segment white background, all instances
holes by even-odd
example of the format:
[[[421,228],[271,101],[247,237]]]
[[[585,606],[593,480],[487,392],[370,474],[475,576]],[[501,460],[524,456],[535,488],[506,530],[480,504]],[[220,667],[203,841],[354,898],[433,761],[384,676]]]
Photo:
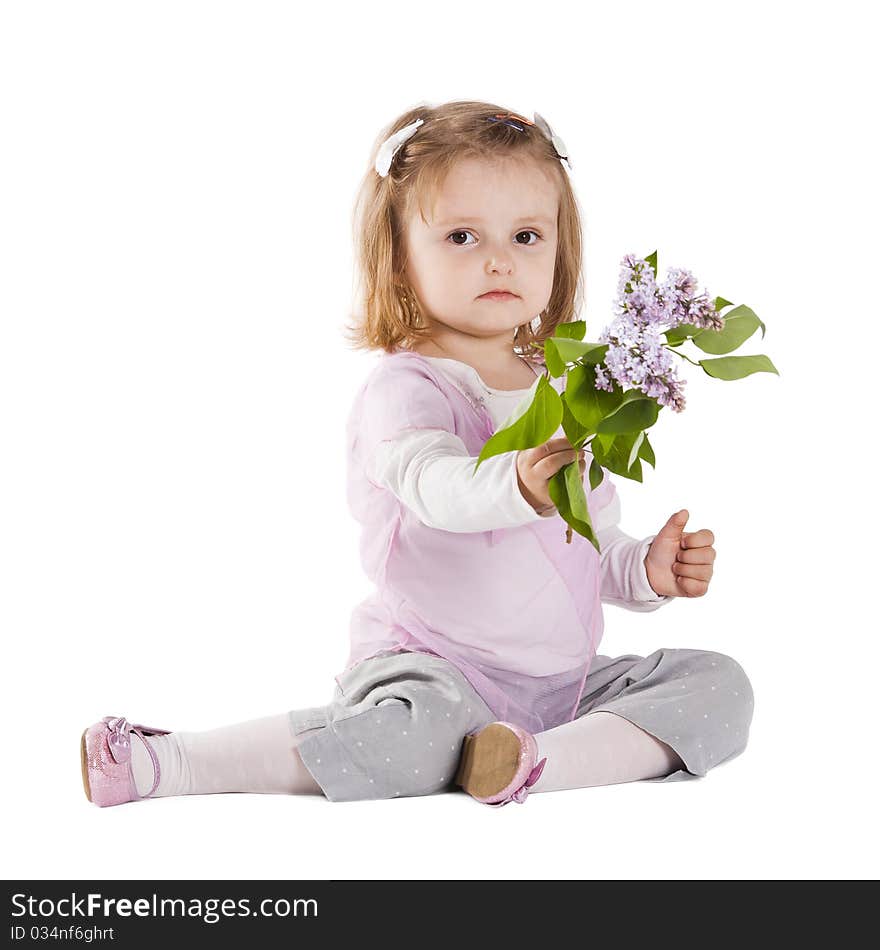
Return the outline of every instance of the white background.
[[[874,382],[877,329],[876,51],[868,4],[668,3],[507,5],[387,3],[315,10],[291,3],[5,3],[0,14],[0,319],[0,361],[4,870],[5,878],[816,878],[877,877],[877,647]],[[602,654],[649,653],[661,646],[711,649],[735,656],[750,676],[757,700],[748,750],[696,782],[630,784],[532,795],[525,804],[490,810],[462,794],[333,805],[322,798],[231,794],[154,800],[98,810],[83,795],[78,752],[81,730],[106,714],[168,729],[201,730],[326,702],[347,655],[349,612],[371,590],[358,562],[358,526],[346,508],[344,427],[353,396],[377,356],[350,350],[342,334],[353,304],[351,214],[356,189],[379,131],[405,108],[470,97],[547,118],[568,146],[585,223],[588,336],[595,338],[609,317],[621,256],[658,250],[660,268],[686,266],[711,293],[751,306],[768,326],[740,352],[768,354],[781,372],[721,383],[688,366],[688,409],[663,413],[651,436],[658,459],[641,484],[616,479],[628,533],[653,534],[681,507],[716,536],[716,571],[708,595],[643,615],[608,606]]]

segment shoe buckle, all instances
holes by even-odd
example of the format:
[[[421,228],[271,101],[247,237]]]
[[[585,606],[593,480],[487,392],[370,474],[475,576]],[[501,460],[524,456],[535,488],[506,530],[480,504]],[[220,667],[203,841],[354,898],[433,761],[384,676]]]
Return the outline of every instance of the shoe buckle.
[[[521,786],[501,801],[496,803],[488,803],[495,807],[499,807],[514,802],[522,804],[528,796],[530,788],[535,784],[542,773],[548,757],[544,757],[532,770],[522,786]]]
[[[106,721],[110,731],[107,738],[108,746],[114,759],[118,763],[125,763],[131,761],[131,751],[130,736],[131,724],[123,717],[107,717]]]

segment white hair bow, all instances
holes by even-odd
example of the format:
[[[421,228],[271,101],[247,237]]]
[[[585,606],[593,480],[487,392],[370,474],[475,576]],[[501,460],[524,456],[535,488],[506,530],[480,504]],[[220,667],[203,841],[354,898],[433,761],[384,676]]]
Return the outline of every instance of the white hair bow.
[[[554,133],[549,124],[542,116],[535,112],[533,114],[534,122],[553,145],[561,162],[567,171],[571,172],[571,165],[568,156],[568,152],[562,139]]]
[[[411,137],[424,121],[421,117],[392,135],[383,143],[378,152],[375,162],[375,169],[381,177],[385,177],[389,172],[391,163],[395,154],[407,140]]]

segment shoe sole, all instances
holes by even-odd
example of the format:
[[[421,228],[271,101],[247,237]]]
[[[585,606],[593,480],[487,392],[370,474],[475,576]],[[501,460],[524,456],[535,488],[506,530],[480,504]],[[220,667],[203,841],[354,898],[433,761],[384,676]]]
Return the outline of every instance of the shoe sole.
[[[81,739],[81,759],[82,777],[84,789],[87,799],[91,802],[92,800],[90,792],[90,788],[88,778],[88,763],[86,745],[86,736],[88,729],[83,731]]]
[[[519,737],[503,725],[491,723],[475,736],[465,736],[463,751],[455,781],[467,793],[477,798],[484,798],[496,795],[511,784],[518,768],[521,747]]]

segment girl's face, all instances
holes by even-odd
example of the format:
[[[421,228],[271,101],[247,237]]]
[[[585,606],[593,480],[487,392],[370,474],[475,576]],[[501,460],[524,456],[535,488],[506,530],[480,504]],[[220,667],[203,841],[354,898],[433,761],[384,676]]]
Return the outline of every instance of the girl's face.
[[[416,207],[407,223],[408,264],[405,275],[430,326],[442,336],[461,334],[487,340],[498,338],[499,346],[509,347],[515,327],[529,323],[546,307],[552,290],[557,246],[558,190],[550,175],[537,166],[507,160],[491,164],[473,159],[459,161],[449,172],[431,212],[426,209],[427,225]],[[509,291],[515,296],[493,299],[482,295],[495,289]]]

